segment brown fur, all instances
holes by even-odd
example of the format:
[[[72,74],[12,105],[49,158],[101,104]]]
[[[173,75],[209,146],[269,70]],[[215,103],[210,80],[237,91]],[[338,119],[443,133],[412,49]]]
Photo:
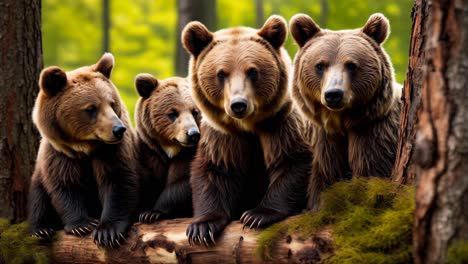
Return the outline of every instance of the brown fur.
[[[140,74],[136,77],[135,86],[141,98],[137,102],[135,114],[136,129],[138,136],[139,161],[143,169],[144,181],[141,200],[145,211],[140,216],[140,221],[147,223],[153,222],[159,219],[191,216],[192,212],[191,191],[189,183],[190,171],[190,163],[194,157],[199,137],[200,114],[191,97],[187,80],[184,78],[174,77],[162,80],[158,80],[149,74]],[[189,136],[193,132],[197,134]]]
[[[300,14],[293,17],[290,24],[292,34],[300,47],[294,61],[294,72],[292,94],[298,106],[311,124],[311,138],[313,153],[312,176],[309,187],[309,208],[316,209],[321,191],[329,185],[340,179],[348,178],[352,175],[369,176],[390,176],[396,153],[399,120],[401,87],[394,82],[393,66],[381,45],[389,34],[389,22],[383,15],[377,14],[371,16],[365,26],[359,29],[335,31],[321,29],[308,16]],[[333,89],[338,89],[344,92],[342,99],[337,105],[330,105],[326,98],[326,93]]]
[[[195,219],[186,231],[190,242],[209,244],[230,220],[239,218],[244,211],[241,220],[245,225],[259,227],[266,226],[299,211],[303,205],[311,155],[307,145],[300,133],[300,120],[287,93],[288,77],[291,62],[282,46],[288,33],[283,17],[273,16],[267,20],[262,28],[258,30],[242,27],[225,29],[212,33],[199,22],[189,23],[184,30],[182,39],[185,47],[192,55],[190,63],[190,78],[192,92],[195,102],[203,114],[201,130],[202,136],[192,168],[191,180]],[[239,100],[245,101],[245,107],[242,113],[237,113],[233,104]]]
[[[35,234],[41,236],[52,230],[64,225],[65,232],[77,235],[84,235],[95,229],[95,241],[102,246],[115,246],[129,227],[131,214],[136,205],[137,197],[136,153],[134,149],[135,137],[130,125],[127,111],[115,87],[109,79],[114,61],[112,54],[105,54],[97,64],[66,72],[57,67],[49,67],[42,71],[40,81],[40,90],[33,112],[33,120],[42,136],[29,196],[29,221]],[[125,125],[126,130],[121,138],[112,130]],[[94,222],[93,218],[99,218],[98,222]]]

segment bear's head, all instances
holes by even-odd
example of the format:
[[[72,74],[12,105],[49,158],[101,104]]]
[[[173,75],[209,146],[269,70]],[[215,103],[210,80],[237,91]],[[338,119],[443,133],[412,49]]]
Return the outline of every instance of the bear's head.
[[[387,114],[392,104],[394,92],[392,86],[394,78],[393,67],[381,45],[388,37],[390,28],[388,20],[381,14],[375,14],[370,17],[364,27],[358,29],[334,31],[321,29],[311,18],[303,14],[298,14],[291,19],[290,29],[295,40],[300,48],[294,60],[294,73],[292,89],[292,95],[306,116],[331,130],[345,130],[365,117],[370,119],[377,118]]]
[[[287,37],[287,29],[286,22],[281,16],[271,16],[259,30],[243,27],[237,27],[211,32],[201,22],[191,22],[184,29],[182,33],[182,41],[185,48],[191,55],[190,66],[191,89],[195,102],[204,115],[204,118],[216,128],[223,131],[231,129],[248,131],[252,129],[256,123],[276,113],[283,106],[287,93],[288,74],[291,64],[290,58],[282,47]]]
[[[74,152],[89,154],[96,144],[115,144],[120,142],[124,136],[128,125],[126,118],[126,110],[121,101],[117,90],[109,78],[114,64],[114,58],[111,53],[106,53],[96,64],[79,68],[69,72],[65,72],[61,68],[54,66],[46,68],[41,72],[39,83],[40,91],[33,112],[33,120],[42,136],[48,140],[54,148],[70,156],[74,156]]]
[[[196,145],[200,137],[199,123],[201,117],[191,97],[186,78],[174,77],[162,80],[158,80],[150,74],[138,74],[135,80],[135,86],[139,95],[141,96],[137,103],[135,113],[135,120],[138,134],[150,147],[155,148],[157,143],[161,146],[169,157],[175,156],[184,147],[191,147]]]

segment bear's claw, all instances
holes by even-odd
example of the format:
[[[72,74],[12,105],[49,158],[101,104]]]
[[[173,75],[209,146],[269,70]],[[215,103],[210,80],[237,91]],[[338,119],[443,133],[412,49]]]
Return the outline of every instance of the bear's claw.
[[[197,220],[190,224],[187,228],[186,234],[188,241],[191,246],[198,245],[202,245],[206,247],[216,246],[216,242],[215,238],[224,228],[228,224],[228,219],[225,217],[214,216],[210,215],[207,215],[201,218],[204,220]]]
[[[66,225],[64,229],[65,233],[70,234],[81,237],[83,237],[91,233],[97,225],[98,223],[99,222],[95,219],[87,219],[77,224],[71,225]]]
[[[127,221],[116,221],[118,222],[106,223],[102,223],[98,225],[94,231],[94,243],[99,247],[104,247],[113,249],[119,247],[123,244],[122,243],[126,241],[124,234],[129,224]]]
[[[55,230],[51,228],[43,228],[32,232],[31,236],[34,237],[41,239],[48,239],[52,237],[55,233]]]
[[[243,228],[248,227],[251,229],[254,228],[260,228],[265,227],[279,221],[283,220],[287,216],[284,214],[276,211],[276,210],[258,207],[254,209],[244,212],[239,221],[244,224]]]
[[[187,232],[186,233],[188,237],[189,244],[192,245],[198,245],[196,244],[202,245],[202,244],[208,247],[212,244],[214,245],[215,243],[213,233],[210,228],[208,224],[209,223],[200,223],[196,224],[192,224],[187,228]]]
[[[147,224],[156,222],[158,220],[162,217],[162,213],[160,211],[154,210],[150,210],[152,211],[147,211],[140,214],[139,218],[139,222],[143,223],[147,223]]]

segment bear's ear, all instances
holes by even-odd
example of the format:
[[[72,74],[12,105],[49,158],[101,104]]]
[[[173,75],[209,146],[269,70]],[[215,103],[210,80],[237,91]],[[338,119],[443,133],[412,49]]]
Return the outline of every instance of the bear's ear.
[[[141,73],[143,74],[138,74],[135,79],[135,86],[138,93],[141,97],[146,98],[144,99],[149,98],[154,89],[158,87],[158,81],[155,77],[150,74],[146,73]]]
[[[277,15],[271,15],[267,20],[262,27],[258,32],[258,35],[268,41],[275,49],[279,49],[284,43],[286,39],[287,35],[287,24],[286,20],[282,17]]]
[[[292,35],[299,47],[302,47],[313,37],[321,30],[319,26],[307,15],[303,14],[296,14],[291,18],[290,23],[290,30]]]
[[[114,56],[110,53],[105,53],[101,58],[94,66],[94,70],[101,73],[107,78],[109,79],[114,65]]]
[[[40,87],[46,94],[50,96],[54,96],[62,90],[65,86],[67,82],[67,77],[65,72],[60,68],[56,66],[52,66],[45,69],[41,71],[39,82]]]
[[[380,13],[376,13],[376,14],[371,15],[368,20],[364,27],[362,28],[362,32],[367,35],[373,39],[378,43],[376,44],[382,44],[387,38],[389,34],[390,29],[390,25],[388,20],[384,15]]]
[[[182,42],[185,49],[191,54],[196,57],[200,54],[203,50],[213,39],[213,34],[201,23],[197,21],[194,21],[187,24],[182,32]]]

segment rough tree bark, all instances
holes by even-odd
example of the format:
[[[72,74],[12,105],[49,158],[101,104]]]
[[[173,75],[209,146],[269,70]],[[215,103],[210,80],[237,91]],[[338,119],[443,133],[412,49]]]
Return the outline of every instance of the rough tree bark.
[[[415,225],[413,234],[415,259],[416,263],[446,263],[448,247],[457,240],[468,240],[468,103],[468,1],[452,0],[433,0],[430,7],[431,17],[428,24],[426,54],[426,70],[423,78],[422,95],[422,106],[419,118],[419,127],[416,138],[415,160],[418,165],[417,174]]]
[[[24,220],[26,216],[26,198],[30,177],[32,173],[35,160],[39,136],[32,123],[31,112],[38,89],[37,84],[40,71],[43,65],[42,56],[41,31],[41,0],[0,0],[0,130],[0,217],[5,217],[14,222],[18,222]]]
[[[267,263],[315,263],[331,250],[331,234],[327,229],[306,240],[302,240],[296,237],[284,237],[273,251],[273,261],[262,261],[254,255],[257,244],[257,231],[248,229],[243,230],[243,225],[237,221],[228,225],[222,235],[217,241],[216,247],[190,246],[185,235],[186,228],[192,219],[177,219],[163,221],[150,225],[136,224],[132,229],[126,243],[121,248],[114,250],[107,250],[99,249],[92,241],[91,235],[83,239],[59,232],[57,242],[53,243],[52,254],[55,263],[130,263],[135,264],[146,263]]]
[[[429,17],[428,5],[425,0],[416,0],[413,7],[412,14],[412,30],[409,57],[409,63],[405,80],[402,98],[402,109],[400,129],[400,135],[395,165],[393,170],[392,179],[401,184],[410,183],[414,182],[415,176],[415,168],[412,163],[413,149],[415,138],[418,112],[421,102],[421,90],[423,79],[423,68],[425,60],[425,45],[427,38],[426,28]]]
[[[176,32],[177,36],[176,45],[176,54],[175,69],[176,75],[181,76],[186,76],[188,72],[188,66],[189,56],[183,47],[181,41],[181,33],[183,29],[187,23],[194,20],[199,21],[205,24],[209,30],[214,31],[216,28],[217,19],[216,4],[216,0],[177,0],[178,19]]]

